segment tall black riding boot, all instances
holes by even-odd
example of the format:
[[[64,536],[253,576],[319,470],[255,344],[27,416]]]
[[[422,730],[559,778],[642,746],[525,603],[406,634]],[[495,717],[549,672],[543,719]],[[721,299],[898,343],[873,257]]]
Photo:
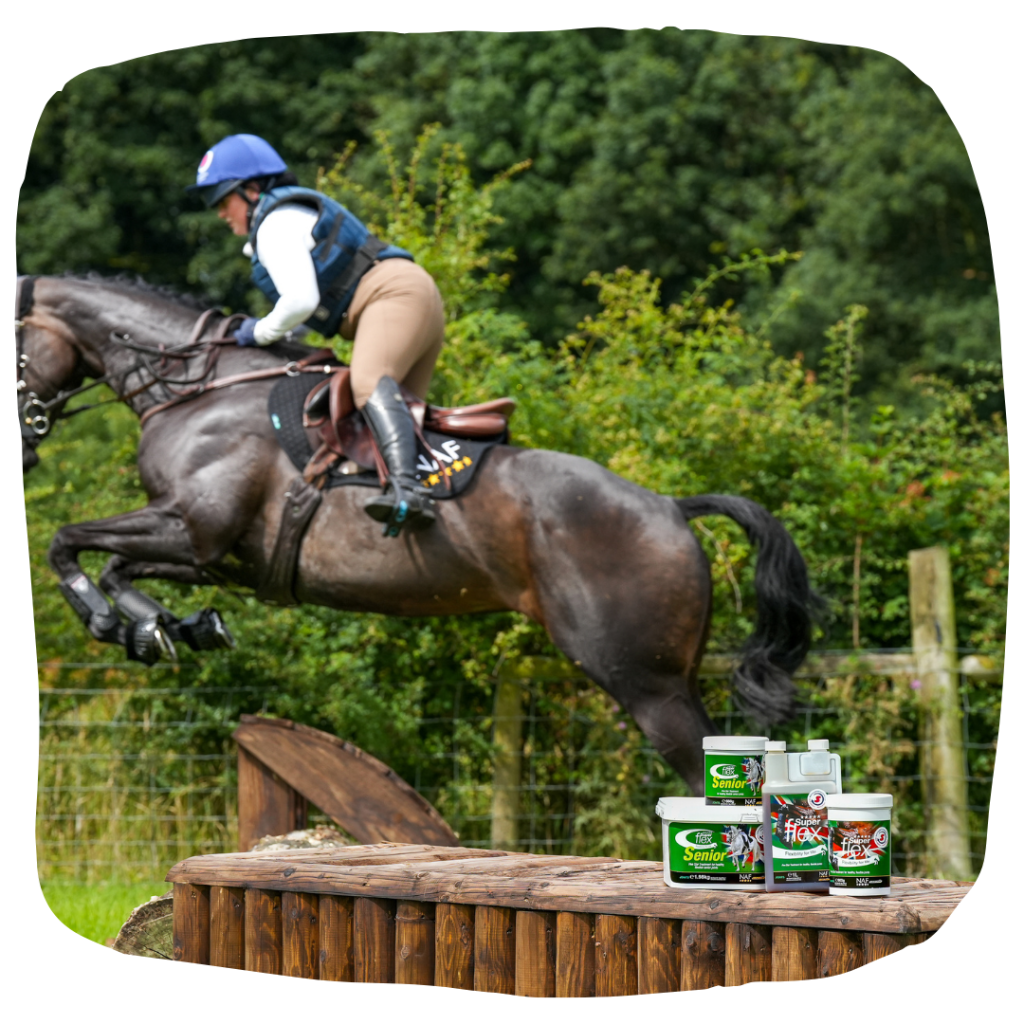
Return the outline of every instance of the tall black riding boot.
[[[367,503],[364,508],[371,517],[384,523],[384,536],[397,537],[403,526],[415,520],[431,522],[435,519],[434,501],[416,478],[415,469],[417,453],[415,431],[412,416],[395,381],[390,376],[383,376],[362,410],[387,468],[388,478],[384,492]]]

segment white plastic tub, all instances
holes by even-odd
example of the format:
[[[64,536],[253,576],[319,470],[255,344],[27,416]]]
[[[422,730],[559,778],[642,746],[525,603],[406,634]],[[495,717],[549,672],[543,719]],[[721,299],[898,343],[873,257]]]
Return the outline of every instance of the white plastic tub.
[[[765,888],[762,816],[759,809],[736,806],[708,806],[702,798],[664,797],[659,800],[656,809],[662,820],[664,880],[669,887],[757,891]]]
[[[833,895],[863,896],[889,895],[891,868],[891,822],[893,799],[891,794],[846,793],[826,795],[826,803],[829,825],[829,893]]]

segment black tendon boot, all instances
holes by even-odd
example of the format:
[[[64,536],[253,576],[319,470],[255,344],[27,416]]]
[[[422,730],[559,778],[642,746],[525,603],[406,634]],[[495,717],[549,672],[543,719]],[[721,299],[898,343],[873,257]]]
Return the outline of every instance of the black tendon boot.
[[[362,411],[387,468],[388,478],[384,492],[367,503],[364,508],[371,517],[384,523],[384,536],[398,537],[402,527],[413,521],[431,522],[435,519],[434,501],[416,479],[415,470],[417,451],[413,419],[396,383],[390,376],[383,376]]]

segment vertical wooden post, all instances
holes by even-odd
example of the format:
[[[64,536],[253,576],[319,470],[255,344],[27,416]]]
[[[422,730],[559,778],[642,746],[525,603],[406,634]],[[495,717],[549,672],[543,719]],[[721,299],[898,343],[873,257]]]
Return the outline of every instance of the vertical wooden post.
[[[637,918],[615,915],[595,915],[595,995],[599,997],[605,996],[632,995],[638,993],[637,943]]]
[[[638,919],[637,952],[638,962],[638,993],[645,994],[680,991],[680,974],[680,957],[681,923],[677,920],[643,917]]]
[[[853,970],[863,965],[864,959],[861,935],[857,932],[826,930],[818,930],[817,977],[829,977]]]
[[[558,912],[556,919],[556,997],[589,997],[595,995],[595,968],[594,923],[593,915],[573,912]]]
[[[918,944],[926,940],[930,933],[897,934],[893,933],[866,933],[862,933],[863,963],[869,963],[896,952],[910,945]]]
[[[680,971],[680,988],[684,991],[705,989],[725,985],[725,954],[726,948],[725,923],[687,920],[682,922],[681,930]]]
[[[477,906],[475,910],[474,939],[474,990],[515,995],[516,957],[516,910],[504,907]]]
[[[395,979],[395,900],[368,897],[356,897],[354,901],[353,938],[354,981],[359,982],[393,983]]]
[[[972,877],[967,818],[967,789],[965,777],[955,620],[949,553],[945,547],[933,547],[909,552],[910,600],[913,645],[921,687],[920,702],[921,773],[924,785],[927,831],[926,841],[927,875],[936,877],[966,879]]]
[[[515,994],[520,996],[541,997],[555,997],[556,935],[556,916],[555,912],[533,911],[517,911],[516,916],[515,943]]]
[[[308,978],[317,978],[319,974],[319,952],[318,897],[313,894],[284,891],[281,895],[282,915],[282,945],[283,949],[282,972],[285,976]]]
[[[306,826],[306,800],[255,757],[239,745],[238,750],[238,822],[240,851],[248,852],[256,841],[267,835],[280,835]]]
[[[318,976],[321,980],[344,981],[354,981],[353,953],[353,898],[348,896],[336,896],[321,894],[319,898]]]
[[[785,981],[811,979],[817,977],[817,933],[816,929],[781,927],[773,927],[772,940],[772,981]]]
[[[762,981],[770,981],[772,976],[772,936],[771,927],[734,922],[726,924],[726,962],[724,983],[727,987]]]
[[[173,957],[177,961],[206,964],[210,963],[210,918],[209,887],[187,883],[173,883]]]
[[[518,829],[519,823],[523,724],[522,719],[523,683],[510,675],[500,673],[495,691],[494,716],[494,742],[495,748],[492,793],[492,822],[491,845],[494,849],[515,850],[519,836]]]
[[[245,895],[245,970],[279,975],[282,970],[282,931],[281,892],[257,889],[247,889]]]
[[[235,969],[245,969],[244,951],[245,913],[245,890],[241,888],[217,886],[210,886],[210,930],[211,936],[210,965]]]
[[[434,985],[435,963],[435,904],[428,902],[398,900],[396,904],[395,927],[395,983],[402,984]]]
[[[474,986],[474,907],[470,905],[438,903],[436,907],[435,918],[435,986],[472,990]]]

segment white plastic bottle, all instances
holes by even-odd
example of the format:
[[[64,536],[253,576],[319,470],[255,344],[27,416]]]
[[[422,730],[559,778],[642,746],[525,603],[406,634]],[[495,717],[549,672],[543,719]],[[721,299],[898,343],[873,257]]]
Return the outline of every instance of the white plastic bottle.
[[[828,821],[826,800],[829,795],[842,793],[840,756],[830,752],[828,739],[809,740],[807,752],[786,753],[786,743],[770,740],[766,745],[764,761],[765,781],[762,789],[765,863],[765,882],[767,891],[825,891],[829,890]]]

